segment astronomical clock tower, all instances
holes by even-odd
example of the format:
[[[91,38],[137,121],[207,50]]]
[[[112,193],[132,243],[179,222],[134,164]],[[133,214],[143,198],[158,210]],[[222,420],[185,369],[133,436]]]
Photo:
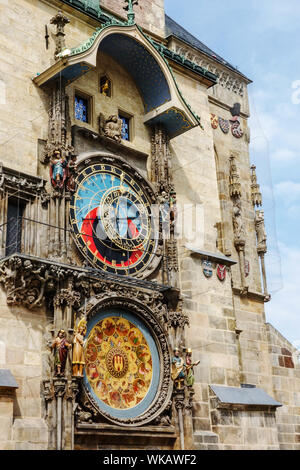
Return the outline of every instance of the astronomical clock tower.
[[[8,222],[6,255],[13,254],[3,263],[3,277],[13,268],[16,277],[9,293],[9,303],[43,311],[44,323],[41,377],[42,396],[41,413],[46,426],[49,449],[161,448],[174,449],[187,445],[192,433],[191,402],[194,388],[186,386],[184,378],[186,348],[184,330],[189,321],[183,310],[178,277],[178,247],[174,231],[176,191],[172,175],[171,139],[201,125],[200,119],[189,107],[178,87],[171,69],[153,37],[164,32],[164,2],[154,2],[150,8],[155,14],[152,36],[136,23],[137,1],[118,2],[116,17],[96,4],[97,28],[87,25],[92,34],[77,30],[76,17],[82,22],[83,13],[68,5],[61,11],[55,10],[51,2],[41,2],[46,18],[46,52],[50,64],[46,67],[39,65],[32,79],[35,95],[39,96],[47,111],[41,118],[48,123],[37,142],[38,152],[37,175],[33,181],[38,189],[27,204],[20,190],[15,222]],[[48,39],[50,27],[54,38],[52,42]],[[144,2],[137,16],[143,16]],[[182,409],[186,406],[190,410],[183,415]]]
[[[17,1],[6,6],[5,18],[14,17],[15,30],[10,32],[9,45],[20,35],[20,57],[3,50],[4,77],[6,104],[2,127],[5,138],[1,147],[0,186],[0,321],[0,401],[7,404],[5,416],[0,409],[1,449],[147,449],[278,448],[282,436],[277,427],[282,402],[296,423],[295,405],[276,392],[274,375],[299,372],[291,345],[264,321],[264,303],[269,301],[264,257],[267,251],[263,212],[255,209],[263,204],[255,167],[250,168],[247,88],[250,80],[165,15],[163,0],[71,0]],[[249,438],[248,426],[256,437]]]

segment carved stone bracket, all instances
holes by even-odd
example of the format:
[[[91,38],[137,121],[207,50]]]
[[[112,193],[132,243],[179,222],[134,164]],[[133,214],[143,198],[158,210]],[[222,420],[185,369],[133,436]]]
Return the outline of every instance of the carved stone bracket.
[[[54,273],[51,274],[51,270],[46,268],[46,266],[32,262],[28,259],[24,259],[18,256],[14,256],[5,260],[0,266],[0,283],[3,284],[7,294],[7,305],[22,305],[30,309],[38,308],[42,306],[45,294],[47,290],[53,288]]]
[[[189,326],[190,323],[189,318],[185,313],[179,310],[180,311],[169,311],[168,318],[168,325],[169,327],[178,328],[184,328],[185,326]]]
[[[60,289],[58,293],[55,296],[53,301],[55,306],[63,306],[63,305],[79,307],[80,305],[81,300],[81,296],[80,292],[75,291],[72,287],[68,289]]]
[[[175,406],[176,410],[182,410],[182,412],[185,408],[185,390],[179,391],[176,389],[174,389],[174,393],[173,394]]]
[[[41,197],[41,201],[42,205],[46,204],[47,197],[47,193],[45,189],[46,181],[40,178],[25,174],[9,168],[3,166],[3,165],[0,161],[0,193],[7,193],[26,200],[34,200],[39,194]]]
[[[167,321],[167,306],[168,302],[162,292],[162,285],[141,280],[128,279],[120,280],[111,275],[107,277],[102,271],[83,268],[74,269],[74,267],[63,264],[55,260],[46,260],[24,255],[13,255],[0,262],[0,282],[3,286],[7,295],[7,304],[12,305],[22,305],[30,309],[42,307],[45,298],[54,302],[57,307],[65,305],[82,309],[86,308],[87,314],[93,307],[93,302],[97,303],[108,296],[115,297],[129,296],[153,309],[153,314],[161,325],[165,326]],[[91,298],[87,305],[82,300],[87,298]]]
[[[76,377],[77,378],[73,377],[71,381],[68,382],[68,385],[66,391],[65,397],[66,399],[74,401],[76,398],[79,392],[79,389],[80,379]]]
[[[54,389],[52,381],[48,380],[45,380],[43,383],[43,388],[42,392],[45,400],[47,402],[51,402],[54,398],[55,396]]]
[[[63,397],[66,392],[67,388],[67,379],[61,378],[57,378],[53,380],[53,382],[54,392],[55,396],[60,398]]]

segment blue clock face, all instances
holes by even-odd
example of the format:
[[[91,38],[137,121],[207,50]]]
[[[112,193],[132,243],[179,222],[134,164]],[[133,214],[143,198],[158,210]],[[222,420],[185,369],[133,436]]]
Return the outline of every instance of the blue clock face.
[[[157,242],[153,228],[150,202],[138,183],[128,174],[116,166],[107,164],[94,164],[84,169],[77,177],[77,189],[71,201],[70,210],[71,225],[73,230],[76,244],[84,256],[95,266],[108,272],[125,275],[133,275],[141,272],[148,264],[154,255]]]

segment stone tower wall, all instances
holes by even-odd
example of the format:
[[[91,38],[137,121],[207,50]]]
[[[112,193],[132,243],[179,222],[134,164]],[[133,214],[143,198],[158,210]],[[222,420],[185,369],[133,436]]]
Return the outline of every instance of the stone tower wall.
[[[165,21],[164,0],[139,0],[138,5],[134,6],[136,22],[144,28],[149,31],[158,36],[164,37],[165,35],[164,28],[165,30]],[[100,6],[116,14],[126,18],[126,13],[123,9],[126,3],[118,0],[100,0]]]

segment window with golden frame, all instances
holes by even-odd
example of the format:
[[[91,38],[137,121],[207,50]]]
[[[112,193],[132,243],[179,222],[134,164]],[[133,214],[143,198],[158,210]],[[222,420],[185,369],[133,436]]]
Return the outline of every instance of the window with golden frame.
[[[110,78],[106,75],[104,75],[100,77],[99,88],[101,94],[105,96],[110,97],[112,96],[112,82]]]

